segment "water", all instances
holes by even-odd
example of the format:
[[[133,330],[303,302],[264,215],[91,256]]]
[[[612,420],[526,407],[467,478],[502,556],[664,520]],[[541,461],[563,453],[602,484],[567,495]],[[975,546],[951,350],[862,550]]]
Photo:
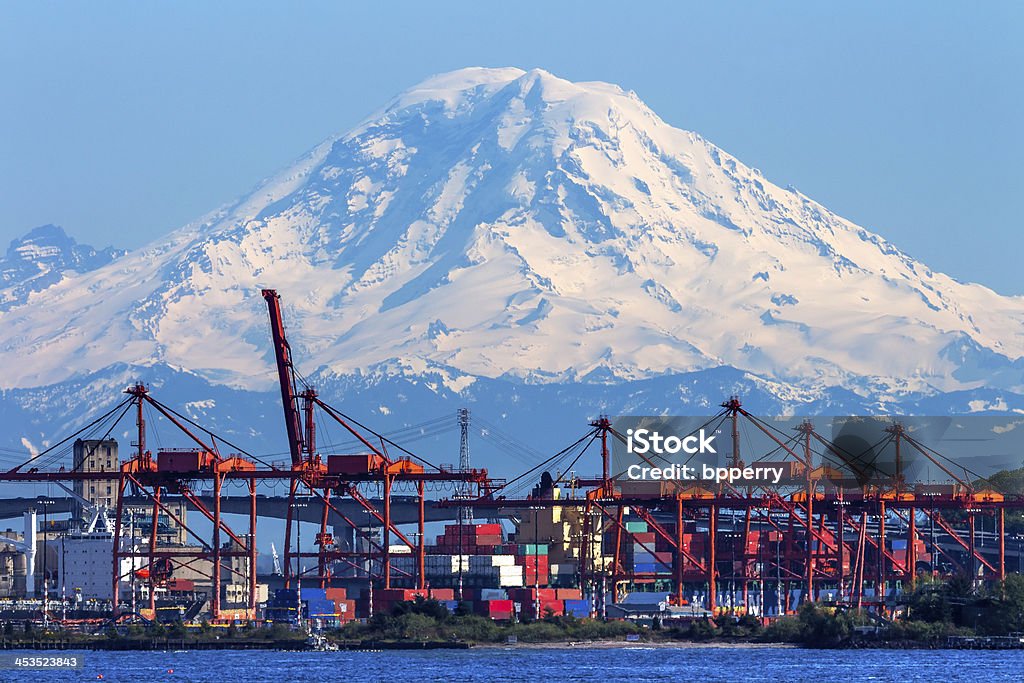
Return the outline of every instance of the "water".
[[[1024,677],[1024,651],[902,650],[851,650],[829,651],[776,647],[627,647],[605,648],[475,648],[471,650],[306,653],[265,651],[143,652],[79,652],[86,660],[80,672],[0,671],[0,681],[50,681],[101,680],[112,683],[129,681],[219,683],[240,680],[249,683],[300,681],[447,681],[540,683],[549,680],[561,682],[625,681],[636,683],[682,678],[703,681],[808,681],[897,681],[904,683],[919,681],[1021,681]],[[69,653],[23,652],[30,656]]]

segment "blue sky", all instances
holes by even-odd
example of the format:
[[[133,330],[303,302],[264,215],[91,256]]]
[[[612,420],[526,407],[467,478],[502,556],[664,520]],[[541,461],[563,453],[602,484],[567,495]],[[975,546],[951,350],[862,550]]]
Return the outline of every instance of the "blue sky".
[[[934,268],[1014,294],[1024,293],[1018,260],[1024,246],[1021,215],[1024,102],[1024,3],[880,3],[710,3],[540,2],[352,3],[164,2],[0,3],[0,244],[41,223],[57,222],[82,241],[134,248],[228,201],[332,133],[344,131],[399,91],[432,74],[471,65],[540,67],[571,80],[610,80],[636,92],[669,123],[700,133],[781,185],[792,185],[846,217],[880,233]]]

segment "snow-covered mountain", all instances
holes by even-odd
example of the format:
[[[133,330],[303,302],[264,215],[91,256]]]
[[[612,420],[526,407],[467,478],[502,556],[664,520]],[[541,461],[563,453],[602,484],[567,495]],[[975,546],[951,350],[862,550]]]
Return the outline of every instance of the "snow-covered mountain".
[[[108,264],[126,253],[126,251],[110,247],[100,250],[86,244],[79,244],[60,227],[52,224],[37,227],[28,232],[25,236],[12,241],[5,256],[0,257],[0,311],[26,302],[30,294],[44,290],[68,276],[91,271]]]
[[[417,421],[467,401],[498,415],[536,413],[551,421],[609,412],[699,412],[738,391],[768,412],[1019,410],[1024,407],[1024,297],[1008,297],[933,271],[877,235],[842,218],[792,188],[781,188],[697,134],[667,125],[634,94],[607,83],[571,83],[540,70],[470,68],[432,78],[403,93],[348,133],[330,139],[235,203],[98,269],[72,275],[0,313],[0,376],[9,417],[31,404],[66,402],[61,424],[74,424],[86,411],[68,397],[123,384],[129,375],[190,387],[189,401],[201,403],[206,394],[270,397],[275,378],[260,287],[274,287],[284,296],[291,340],[301,369],[338,398],[395,423]],[[265,425],[240,421],[236,433],[267,434]]]

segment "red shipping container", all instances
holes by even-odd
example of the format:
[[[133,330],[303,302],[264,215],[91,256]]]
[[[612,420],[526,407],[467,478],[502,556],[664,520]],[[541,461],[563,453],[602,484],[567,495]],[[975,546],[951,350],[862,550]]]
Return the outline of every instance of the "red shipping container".
[[[182,579],[170,579],[167,583],[168,590],[176,592],[195,592],[195,584],[194,580]]]
[[[542,599],[541,606],[541,616],[546,616],[548,611],[551,610],[554,614],[554,616],[560,616],[564,614],[564,602],[560,600],[553,600],[543,601]]]
[[[357,618],[356,613],[357,609],[355,600],[340,600],[335,602],[336,607],[335,611],[338,616],[339,621],[344,622],[351,621]]]
[[[491,600],[489,601],[479,601],[474,604],[475,612],[483,616],[487,616],[493,618],[509,618],[513,610],[513,600]]]
[[[578,600],[582,599],[582,593],[580,589],[576,588],[556,588],[556,598],[559,600]]]
[[[478,545],[499,545],[503,542],[500,534],[479,534],[474,537]]]
[[[430,590],[430,596],[434,599],[440,601],[455,600],[455,593],[454,589],[440,588],[435,588]],[[466,592],[464,589],[464,597]]]
[[[342,601],[347,599],[347,589],[343,587],[333,587],[325,589],[325,595],[328,600],[335,602]]]
[[[418,596],[426,598],[428,593],[425,590],[396,588],[390,589],[379,589],[374,591],[373,598],[374,610],[387,610],[395,603],[403,601],[413,601]]]
[[[539,613],[535,613],[536,603],[534,600],[520,602],[522,611],[527,617],[537,619],[546,617],[550,611],[553,616],[560,616],[564,614],[564,602],[556,600],[546,600],[542,599],[540,602],[540,608]]]

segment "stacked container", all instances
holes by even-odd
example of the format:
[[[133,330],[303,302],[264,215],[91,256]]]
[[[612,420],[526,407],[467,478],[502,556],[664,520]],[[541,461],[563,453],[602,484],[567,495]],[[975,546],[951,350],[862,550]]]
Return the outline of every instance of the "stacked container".
[[[389,612],[396,603],[406,601],[413,601],[418,597],[427,598],[428,594],[426,590],[399,588],[390,588],[388,589],[378,589],[373,592],[373,607],[374,613],[384,613]]]
[[[341,587],[339,588],[327,588],[325,592],[327,600],[334,604],[335,608],[335,614],[339,623],[344,623],[356,619],[356,601],[349,599],[345,588]]]
[[[513,615],[514,606],[512,600],[504,599],[500,600],[481,600],[474,603],[475,607],[475,613],[496,620],[511,620]]]
[[[564,601],[558,599],[556,589],[550,588],[518,588],[509,590],[509,596],[514,604],[518,606],[517,610],[526,618],[533,619],[541,618],[547,615],[549,610],[553,615],[558,616],[564,614]],[[539,614],[536,608],[539,601]]]
[[[550,584],[555,587],[570,587],[578,584],[579,574],[579,566],[577,561],[571,561],[555,564],[553,563],[549,564]]]
[[[296,623],[298,619],[298,598],[296,589],[279,589],[274,592],[274,596],[268,601],[265,612],[265,619],[276,622]]]
[[[440,553],[460,553],[472,555],[491,554],[502,544],[502,532],[500,524],[469,524],[457,525],[447,525],[443,534],[437,537],[436,551]]]
[[[335,603],[327,597],[325,588],[303,587],[301,596],[305,614],[308,618],[319,620],[325,625],[336,625],[339,620]]]

